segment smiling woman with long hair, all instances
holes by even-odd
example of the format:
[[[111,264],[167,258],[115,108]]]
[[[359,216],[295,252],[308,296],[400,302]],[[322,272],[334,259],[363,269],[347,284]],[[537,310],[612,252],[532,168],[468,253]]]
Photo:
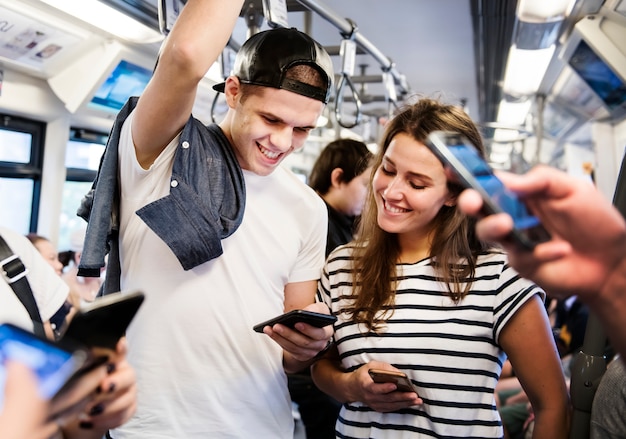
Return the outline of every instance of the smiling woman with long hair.
[[[456,209],[456,199],[462,188],[448,181],[442,164],[424,143],[429,133],[436,130],[456,131],[470,139],[484,156],[481,138],[475,125],[462,109],[430,99],[422,99],[403,110],[389,122],[374,164],[374,171],[358,237],[355,242],[338,248],[328,258],[318,289],[319,298],[327,303],[338,319],[334,326],[334,349],[312,367],[314,380],[320,388],[344,403],[336,427],[338,437],[362,438],[435,437],[460,438],[501,438],[505,434],[494,400],[494,390],[505,359],[509,358],[532,404],[535,415],[534,438],[566,438],[568,431],[568,395],[558,356],[543,303],[545,293],[533,283],[520,277],[510,266],[504,251],[479,240],[474,233],[474,221]],[[367,371],[373,368],[405,372],[412,381],[417,393],[396,391],[396,384],[374,383]]]

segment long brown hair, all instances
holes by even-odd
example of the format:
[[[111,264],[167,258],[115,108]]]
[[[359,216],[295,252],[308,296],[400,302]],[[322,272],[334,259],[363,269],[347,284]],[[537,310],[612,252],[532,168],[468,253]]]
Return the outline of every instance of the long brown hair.
[[[365,324],[370,330],[375,330],[388,314],[393,312],[397,274],[397,263],[400,251],[397,235],[383,230],[377,224],[377,208],[372,189],[373,172],[370,181],[370,189],[362,217],[359,234],[355,241],[353,268],[354,301],[346,310],[354,321]],[[434,230],[430,255],[436,270],[447,287],[449,296],[457,303],[466,295],[471,285],[464,281],[474,276],[477,255],[487,248],[487,244],[478,240],[475,231],[475,220],[458,211],[455,206],[444,205],[433,220]],[[444,104],[436,100],[424,98],[402,109],[386,126],[380,148],[374,159],[374,171],[380,167],[385,153],[394,136],[400,133],[408,134],[420,143],[424,143],[429,133],[438,130],[456,131],[467,137],[484,156],[484,146],[478,129],[469,117],[460,107]],[[458,195],[462,189],[458,184],[448,182],[448,188],[453,195]]]

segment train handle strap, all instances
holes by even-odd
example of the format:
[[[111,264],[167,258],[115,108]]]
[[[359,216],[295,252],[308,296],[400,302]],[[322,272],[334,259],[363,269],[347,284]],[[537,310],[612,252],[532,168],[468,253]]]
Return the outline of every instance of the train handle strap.
[[[361,107],[361,102],[357,92],[353,84],[348,75],[343,74],[340,80],[337,90],[337,94],[335,102],[335,117],[339,125],[345,128],[353,128],[360,123],[362,114]],[[353,101],[356,106],[356,111],[354,123],[348,123],[343,121],[342,113],[344,100],[343,95],[343,89],[346,84],[351,91]]]
[[[33,323],[35,334],[45,338],[45,332],[40,314],[26,275],[28,271],[19,257],[15,255],[2,236],[0,236],[0,265],[3,276],[5,280],[13,290],[20,301],[26,309]]]
[[[357,29],[356,24],[351,22],[352,28],[352,32],[344,36],[340,48],[340,53],[342,60],[341,77],[337,86],[335,104],[335,118],[339,125],[348,129],[353,128],[360,123],[362,114],[361,107],[361,102],[357,92],[350,78],[354,74],[354,70],[356,58],[356,43],[353,39]],[[356,107],[355,119],[353,123],[344,122],[341,114],[344,100],[343,95],[346,84],[351,93],[353,101]]]

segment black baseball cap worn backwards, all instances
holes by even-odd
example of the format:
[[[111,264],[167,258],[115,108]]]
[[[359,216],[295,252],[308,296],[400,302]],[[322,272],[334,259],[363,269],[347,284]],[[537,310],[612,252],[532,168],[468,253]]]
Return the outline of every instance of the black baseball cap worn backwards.
[[[332,61],[329,55],[323,47],[308,35],[294,28],[278,28],[257,33],[244,42],[236,56],[233,74],[243,83],[287,90],[307,97],[315,99],[327,104],[329,100],[334,72]],[[327,86],[321,87],[310,85],[284,76],[289,69],[298,65],[307,65],[317,70]],[[212,86],[216,91],[223,92],[225,87],[225,82]]]

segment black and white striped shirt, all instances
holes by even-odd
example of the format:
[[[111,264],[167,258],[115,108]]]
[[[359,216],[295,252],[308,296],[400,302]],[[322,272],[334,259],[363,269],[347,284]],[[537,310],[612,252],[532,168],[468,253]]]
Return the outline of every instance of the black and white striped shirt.
[[[495,249],[479,257],[471,291],[457,305],[448,297],[446,285],[438,280],[430,258],[416,263],[397,265],[398,284],[395,299],[395,310],[378,333],[368,332],[365,327],[346,320],[348,316],[339,312],[348,302],[352,289],[352,277],[350,272],[351,248],[344,245],[333,252],[327,261],[317,293],[339,319],[334,325],[334,336],[344,369],[351,371],[373,360],[390,363],[412,378],[424,405],[393,413],[379,413],[359,402],[344,404],[337,425],[337,436],[341,438],[391,438],[395,439],[425,437],[446,438],[499,438],[503,435],[500,418],[494,402],[494,390],[506,355],[498,344],[499,335],[510,317],[534,294],[545,296],[544,292],[530,281],[522,278],[508,264],[506,255]]]

